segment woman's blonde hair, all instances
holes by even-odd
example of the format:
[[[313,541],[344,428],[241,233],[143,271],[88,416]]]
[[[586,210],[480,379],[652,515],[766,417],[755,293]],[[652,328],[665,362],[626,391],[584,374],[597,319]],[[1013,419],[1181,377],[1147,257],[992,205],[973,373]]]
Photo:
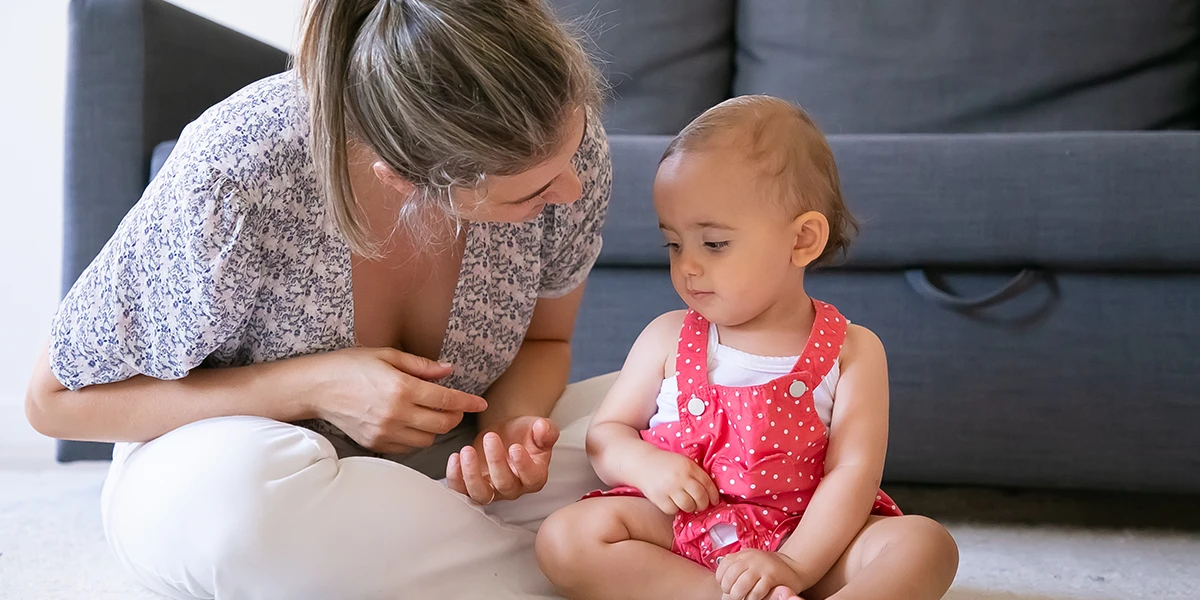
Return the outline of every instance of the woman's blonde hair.
[[[780,201],[793,217],[810,210],[821,212],[829,223],[829,238],[822,254],[813,262],[816,266],[830,264],[846,251],[859,226],[844,202],[834,155],[825,137],[807,113],[794,103],[767,95],[747,95],[729,99],[706,111],[690,123],[670,142],[661,161],[681,152],[710,150],[717,147],[738,149],[764,180],[766,192]]]
[[[347,164],[349,142],[364,142],[399,175],[415,185],[417,191],[401,210],[401,220],[417,236],[430,234],[424,209],[436,208],[449,217],[456,214],[449,195],[452,188],[476,188],[488,175],[511,175],[533,168],[561,148],[570,110],[596,108],[600,100],[599,75],[579,40],[557,21],[541,0],[307,0],[294,65],[308,97],[311,126],[311,148],[318,178],[331,204],[338,226],[355,253],[376,256],[380,241],[371,239],[363,212],[353,196]]]

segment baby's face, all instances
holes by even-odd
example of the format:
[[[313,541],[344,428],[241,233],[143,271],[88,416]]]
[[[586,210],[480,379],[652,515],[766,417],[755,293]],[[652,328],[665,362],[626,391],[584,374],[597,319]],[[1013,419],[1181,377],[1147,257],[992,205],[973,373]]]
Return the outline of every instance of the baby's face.
[[[654,183],[654,203],[669,251],[673,286],[688,306],[718,325],[733,326],[747,322],[794,295],[797,283],[802,281],[803,267],[794,265],[792,259],[796,239],[791,219],[782,208],[764,195],[764,187],[755,181],[756,175],[741,159],[725,151],[676,153],[661,164]]]

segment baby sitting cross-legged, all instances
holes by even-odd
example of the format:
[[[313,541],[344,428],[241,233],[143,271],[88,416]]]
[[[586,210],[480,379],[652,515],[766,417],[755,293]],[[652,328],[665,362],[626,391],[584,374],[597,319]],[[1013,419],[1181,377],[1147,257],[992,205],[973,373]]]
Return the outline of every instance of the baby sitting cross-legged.
[[[807,296],[805,272],[842,254],[856,225],[844,204],[833,155],[821,132],[798,106],[766,95],[730,99],[699,116],[669,144],[654,182],[654,203],[670,257],[672,283],[689,309],[663,314],[644,328],[590,426],[586,444],[596,472],[613,489],[596,492],[550,516],[537,535],[538,559],[549,579],[570,599],[786,600],[796,598],[937,599],[947,591],[957,570],[957,546],[942,525],[920,516],[905,516],[879,487],[885,459],[888,429],[888,383],[884,348],[873,332],[849,322],[834,306]]]

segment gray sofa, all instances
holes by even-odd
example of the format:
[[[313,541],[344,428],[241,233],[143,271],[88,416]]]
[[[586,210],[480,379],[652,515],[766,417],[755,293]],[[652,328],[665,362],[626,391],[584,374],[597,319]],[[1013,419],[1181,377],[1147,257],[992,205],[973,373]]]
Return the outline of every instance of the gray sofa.
[[[1098,0],[1092,4],[1027,0],[867,2],[863,0],[556,0],[564,17],[587,17],[614,93],[606,118],[614,155],[614,192],[602,257],[591,277],[574,344],[573,380],[616,370],[639,329],[657,314],[682,305],[671,289],[648,192],[658,158],[672,133],[703,109],[733,94],[767,92],[802,102],[831,136],[848,201],[864,226],[846,264],[812,274],[812,292],[878,333],[889,350],[892,403],[887,481],[1200,493],[1200,359],[1200,132],[1200,1]],[[284,68],[285,55],[157,0],[76,0],[72,2],[64,286],[70,286],[137,197],[150,176],[153,151],[207,106],[248,82]],[[59,460],[105,457],[104,446],[62,442]]]

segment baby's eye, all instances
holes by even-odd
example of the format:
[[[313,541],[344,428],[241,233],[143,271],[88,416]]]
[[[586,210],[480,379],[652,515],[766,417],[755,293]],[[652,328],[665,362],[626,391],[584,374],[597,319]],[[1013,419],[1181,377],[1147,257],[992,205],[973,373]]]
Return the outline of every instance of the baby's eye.
[[[714,250],[719,250],[724,248],[728,246],[729,242],[727,241],[716,241],[712,242],[704,242],[705,247]]]
[[[668,242],[663,245],[663,247],[668,249],[672,252],[677,252],[680,247],[678,243]]]

